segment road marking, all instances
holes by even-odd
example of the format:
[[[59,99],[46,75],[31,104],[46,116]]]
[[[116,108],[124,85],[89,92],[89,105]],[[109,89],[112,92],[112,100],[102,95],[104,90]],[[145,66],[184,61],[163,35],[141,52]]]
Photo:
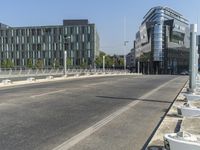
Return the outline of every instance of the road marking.
[[[66,89],[62,89],[62,90],[53,91],[49,92],[36,95],[30,96],[30,98],[34,98],[48,95],[52,94],[59,93],[66,91]]]
[[[110,115],[96,123],[90,127],[86,129],[69,139],[60,145],[54,148],[53,150],[67,150],[74,146],[75,144],[79,143],[79,142],[92,134],[107,124],[126,111],[133,107],[141,101],[138,100],[136,100],[116,111]],[[168,84],[179,78],[181,77],[179,77],[177,78],[171,79],[171,80],[158,87],[154,89],[142,96],[137,99],[145,99],[147,98],[154,93]]]

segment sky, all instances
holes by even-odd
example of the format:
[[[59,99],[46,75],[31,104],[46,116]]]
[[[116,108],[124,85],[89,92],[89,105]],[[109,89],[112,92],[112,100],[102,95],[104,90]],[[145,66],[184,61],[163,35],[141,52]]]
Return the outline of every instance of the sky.
[[[133,46],[133,42],[135,38],[135,35],[139,28],[144,16],[150,8],[157,6],[166,6],[171,8],[182,14],[186,18],[188,19],[190,23],[196,23],[200,22],[200,0],[1,0],[0,18],[0,22],[15,27],[19,26],[50,25],[58,25],[62,24],[62,19],[88,19],[91,23],[95,23],[100,37],[100,50],[112,55],[113,54],[124,54],[124,32],[127,41],[129,41],[126,50],[127,54]]]

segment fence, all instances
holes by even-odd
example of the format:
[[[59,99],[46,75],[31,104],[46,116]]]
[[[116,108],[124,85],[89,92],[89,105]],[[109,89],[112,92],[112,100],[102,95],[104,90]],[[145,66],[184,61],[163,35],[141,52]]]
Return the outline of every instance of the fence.
[[[34,69],[25,70],[20,69],[22,70],[3,69],[5,70],[0,70],[0,78],[8,78],[25,77],[43,76],[56,75],[64,75],[64,69],[45,69],[41,70],[37,69],[33,70]],[[122,70],[108,69],[107,68],[104,72],[103,69],[68,69],[66,73],[68,74],[72,74],[89,73],[126,73],[124,72],[128,73],[130,71],[126,70]]]

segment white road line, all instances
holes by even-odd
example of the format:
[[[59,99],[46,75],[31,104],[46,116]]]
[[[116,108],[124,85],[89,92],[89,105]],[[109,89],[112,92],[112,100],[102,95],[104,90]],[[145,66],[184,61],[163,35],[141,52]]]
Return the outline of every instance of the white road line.
[[[133,107],[141,101],[138,100],[136,100],[132,102],[118,110],[113,113],[100,121],[96,123],[90,127],[84,130],[78,134],[69,139],[60,145],[54,148],[53,150],[67,150],[74,146],[74,145],[78,143],[82,140],[89,136],[104,126],[126,111]],[[179,77],[174,79],[173,79],[158,87],[149,92],[142,96],[137,99],[145,99],[147,98],[154,93],[168,84],[179,78],[181,77]]]
[[[66,91],[66,89],[62,89],[62,90],[53,91],[49,92],[36,95],[30,96],[30,98],[34,98],[48,95],[52,94],[59,93]]]

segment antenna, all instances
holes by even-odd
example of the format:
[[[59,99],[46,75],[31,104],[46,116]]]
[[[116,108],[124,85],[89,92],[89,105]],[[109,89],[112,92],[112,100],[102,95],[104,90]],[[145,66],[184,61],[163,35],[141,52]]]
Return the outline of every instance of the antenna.
[[[127,45],[126,36],[126,16],[124,16],[124,44],[123,42],[124,46],[124,71],[126,71],[126,43]]]

